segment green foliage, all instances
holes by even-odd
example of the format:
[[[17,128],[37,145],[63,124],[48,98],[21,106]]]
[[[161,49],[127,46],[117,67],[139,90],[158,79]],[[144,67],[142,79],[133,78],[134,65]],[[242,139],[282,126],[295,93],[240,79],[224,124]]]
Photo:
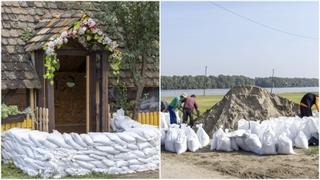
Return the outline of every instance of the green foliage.
[[[154,64],[155,71],[157,70],[159,62],[158,58],[159,44],[159,2],[107,2],[98,7],[100,9],[99,13],[95,14],[96,18],[108,25],[106,30],[122,42],[124,43],[122,68],[128,68],[136,78],[133,79],[137,82],[143,78],[144,74],[141,73],[141,66],[136,66],[141,64],[146,60],[141,58],[144,56],[152,57],[152,61],[149,62]]]
[[[19,111],[17,106],[15,105],[7,106],[6,104],[2,104],[1,107],[1,117],[2,119],[6,118],[10,115],[14,115],[21,114],[21,112]]]
[[[126,113],[129,109],[133,108],[132,107],[132,104],[129,102],[128,97],[127,88],[125,84],[121,82],[120,82],[116,88],[116,97],[115,106],[119,108],[121,107]]]
[[[223,75],[215,76],[208,76],[206,77],[202,75],[196,76],[187,76],[161,76],[161,89],[192,89],[215,88],[230,88],[234,86],[245,85],[254,85],[262,87],[272,87],[272,81],[275,88],[276,87],[314,87],[318,86],[318,79],[312,78],[314,79],[302,78],[282,78],[274,77],[273,80],[271,77],[265,78],[250,78],[243,76],[227,76]]]
[[[99,43],[100,45],[104,45],[105,50],[112,52],[109,59],[110,59],[111,69],[115,75],[119,76],[120,67],[121,63],[122,55],[121,51],[117,49],[117,43],[112,41],[111,39],[106,40],[103,38],[109,38],[102,32],[98,28],[98,31],[94,26],[88,26],[88,22],[90,20],[88,16],[84,15],[79,21],[75,22],[71,28],[67,32],[62,32],[60,36],[57,36],[53,39],[46,43],[43,48],[46,52],[45,63],[46,71],[44,75],[44,78],[49,80],[52,86],[54,82],[54,72],[58,70],[60,66],[59,61],[57,55],[54,51],[57,49],[61,48],[62,45],[68,42],[68,37],[71,36],[78,39],[81,44],[85,46],[89,45],[93,45]],[[89,27],[81,27],[83,26],[87,26]],[[82,28],[86,28],[85,30]],[[80,32],[81,29],[81,34]]]

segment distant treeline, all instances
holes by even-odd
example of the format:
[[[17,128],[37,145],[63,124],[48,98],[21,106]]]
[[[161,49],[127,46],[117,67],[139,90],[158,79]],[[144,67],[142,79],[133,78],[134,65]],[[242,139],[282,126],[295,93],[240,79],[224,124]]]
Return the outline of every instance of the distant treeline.
[[[314,78],[285,78],[273,77],[259,78],[261,77],[254,78],[250,78],[243,76],[228,76],[224,75],[214,76],[204,76],[198,75],[200,76],[161,76],[161,89],[198,89],[209,88],[207,89],[216,88],[230,88],[234,86],[241,85],[254,85],[262,87],[318,87],[318,79]]]

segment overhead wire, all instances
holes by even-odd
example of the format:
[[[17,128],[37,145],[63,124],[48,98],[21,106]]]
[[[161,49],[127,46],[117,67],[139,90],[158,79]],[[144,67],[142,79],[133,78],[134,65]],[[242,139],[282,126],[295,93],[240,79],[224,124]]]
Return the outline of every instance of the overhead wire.
[[[268,29],[282,33],[293,36],[306,39],[317,40],[319,39],[319,37],[315,37],[307,36],[299,34],[286,31],[260,22],[246,16],[240,14],[234,11],[219,4],[215,2],[209,2],[219,8],[232,14],[239,17],[244,19],[248,21],[263,27]]]

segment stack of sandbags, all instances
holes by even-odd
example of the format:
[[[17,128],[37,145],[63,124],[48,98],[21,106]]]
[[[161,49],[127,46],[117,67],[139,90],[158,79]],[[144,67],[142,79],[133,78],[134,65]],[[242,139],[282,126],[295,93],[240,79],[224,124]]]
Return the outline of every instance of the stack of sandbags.
[[[67,133],[62,134],[57,131],[50,133],[43,132],[26,129],[14,128],[7,131],[2,134],[2,159],[4,163],[11,161],[24,172],[31,176],[40,176],[44,178],[52,177],[57,178],[66,176],[83,175],[94,172],[101,172],[111,174],[131,173],[158,169],[159,163],[159,141],[160,135],[158,128],[146,128],[142,127],[132,128],[120,133],[102,133],[98,132],[85,134]]]
[[[293,147],[308,149],[308,141],[314,134],[318,134],[319,128],[319,116],[314,116],[312,117],[288,117],[270,118],[269,120],[265,120],[260,123],[259,121],[249,121],[242,119],[238,121],[238,130],[231,132],[224,132],[221,128],[214,132],[211,145],[211,150],[226,151],[235,151],[239,149],[252,152],[256,154],[294,154]]]
[[[192,152],[196,151],[200,148],[207,146],[209,143],[209,137],[203,129],[201,124],[197,126],[197,133],[190,127],[185,124],[178,125],[176,124],[171,124],[167,130],[161,130],[161,144],[164,145],[166,150],[172,152],[176,152],[174,153],[180,154],[187,151],[188,150]]]

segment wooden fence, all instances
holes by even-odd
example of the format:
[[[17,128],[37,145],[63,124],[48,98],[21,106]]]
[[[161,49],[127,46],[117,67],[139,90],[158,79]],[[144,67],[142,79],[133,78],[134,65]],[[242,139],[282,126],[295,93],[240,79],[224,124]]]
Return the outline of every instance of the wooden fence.
[[[143,124],[147,124],[157,126],[159,126],[159,112],[140,112],[138,115],[138,122],[142,123]]]
[[[32,129],[33,125],[32,120],[33,119],[28,116],[23,118],[12,122],[8,121],[3,121],[1,124],[1,132],[3,132],[9,129],[17,127],[18,128],[27,128]]]
[[[48,129],[49,117],[49,113],[48,108],[38,107],[36,107],[35,112],[34,129],[41,131],[43,131],[48,132],[49,128]]]

